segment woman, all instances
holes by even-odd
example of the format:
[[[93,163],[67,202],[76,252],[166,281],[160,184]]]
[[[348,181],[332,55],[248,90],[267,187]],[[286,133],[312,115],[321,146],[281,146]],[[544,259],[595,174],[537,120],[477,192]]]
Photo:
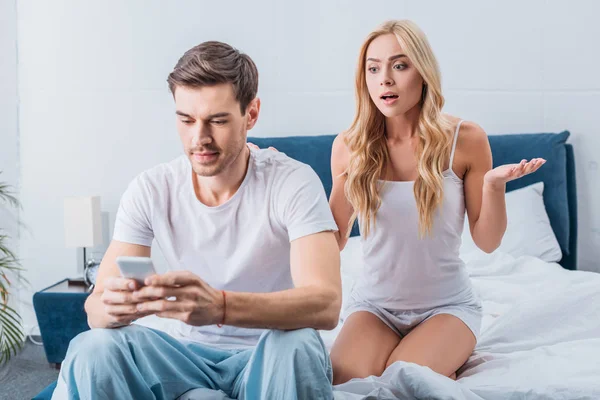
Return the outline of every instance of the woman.
[[[474,241],[483,251],[491,252],[499,246],[506,227],[505,186],[507,182],[537,170],[546,160],[536,159],[492,169],[491,149],[485,132],[475,124],[441,113],[444,102],[438,66],[426,37],[416,25],[409,21],[389,21],[368,36],[361,49],[356,78],[357,111],[352,127],[334,140],[331,164],[334,179],[330,205],[339,229],[338,241],[342,250],[354,221],[359,220],[363,245],[364,266],[344,311],[345,323],[331,351],[335,385],[350,379],[382,374],[386,367],[399,360],[420,364],[453,379],[475,348],[481,323],[481,307],[459,254],[465,209]]]
[[[356,79],[357,113],[351,128],[337,137],[333,145],[331,162],[333,181],[330,205],[339,230],[337,236],[340,250],[344,248],[352,225],[357,218],[361,227],[364,267],[350,295],[350,300],[344,311],[344,325],[331,351],[335,384],[382,373],[392,363],[400,360],[424,365],[441,374],[455,379],[457,371],[469,357],[475,347],[481,323],[481,308],[459,253],[465,210],[468,216],[473,241],[484,251],[491,252],[498,247],[506,228],[505,183],[535,171],[546,162],[538,158],[492,169],[492,158],[487,135],[478,125],[441,113],[444,102],[437,62],[425,36],[415,24],[409,21],[388,21],[368,36],[361,49]]]

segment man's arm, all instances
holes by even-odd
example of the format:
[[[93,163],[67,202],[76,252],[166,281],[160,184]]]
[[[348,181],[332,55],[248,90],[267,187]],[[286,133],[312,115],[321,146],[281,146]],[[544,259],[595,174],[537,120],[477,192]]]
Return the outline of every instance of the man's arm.
[[[248,293],[227,293],[226,324],[245,327],[285,329],[295,329],[307,327],[327,330],[334,329],[338,323],[342,296],[341,292],[340,261],[338,246],[333,232],[322,232],[297,239],[291,243],[291,271],[295,288],[280,292],[260,294]]]
[[[134,290],[138,288],[135,280],[122,278],[115,259],[120,256],[138,256],[149,257],[151,253],[150,247],[126,243],[113,240],[109,246],[99,268],[94,290],[85,302],[85,307],[88,317],[88,325],[92,328],[109,328],[127,325],[133,320],[149,314],[142,314],[137,311],[135,302],[131,296]]]
[[[138,304],[138,310],[145,313],[155,313],[160,317],[179,319],[188,324],[197,326],[218,324],[224,321],[226,325],[251,328],[259,328],[289,330],[309,327],[309,328],[330,330],[337,327],[341,305],[340,257],[337,243],[333,232],[321,232],[299,238],[291,242],[291,272],[295,288],[278,292],[266,293],[226,292],[225,299],[221,292],[211,287],[200,278],[188,271],[175,271],[147,278],[145,287],[135,294],[136,300],[145,302]],[[175,301],[165,300],[169,297],[176,297]],[[161,298],[152,302],[151,298]]]

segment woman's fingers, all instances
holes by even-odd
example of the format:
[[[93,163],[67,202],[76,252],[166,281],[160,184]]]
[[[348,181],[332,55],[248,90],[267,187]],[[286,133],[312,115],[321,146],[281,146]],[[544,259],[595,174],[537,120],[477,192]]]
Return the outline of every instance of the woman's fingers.
[[[538,158],[534,158],[536,159],[532,159],[529,163],[528,162],[524,170],[524,174],[529,174],[534,172],[538,170],[546,161],[544,159]]]
[[[247,146],[252,149],[259,150],[261,149],[256,145],[250,142],[247,142]],[[278,152],[278,151],[275,147],[271,146],[267,149],[274,151]]]
[[[535,163],[533,159],[532,161],[528,162],[523,168],[523,174],[525,175],[529,174],[533,171],[535,167]]]
[[[506,165],[498,167],[495,170],[496,173],[501,175],[505,182],[513,180],[518,179],[524,176],[532,173],[536,171],[547,162],[542,158],[534,158],[529,161],[525,159],[516,164]]]

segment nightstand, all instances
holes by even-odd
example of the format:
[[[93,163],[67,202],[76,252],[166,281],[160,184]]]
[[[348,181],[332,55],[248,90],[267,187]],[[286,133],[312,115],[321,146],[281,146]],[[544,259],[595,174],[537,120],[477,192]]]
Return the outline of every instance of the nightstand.
[[[34,294],[33,303],[48,362],[58,367],[65,357],[70,341],[80,333],[90,329],[87,323],[87,316],[84,309],[84,304],[89,294],[87,287],[83,280],[65,279]]]

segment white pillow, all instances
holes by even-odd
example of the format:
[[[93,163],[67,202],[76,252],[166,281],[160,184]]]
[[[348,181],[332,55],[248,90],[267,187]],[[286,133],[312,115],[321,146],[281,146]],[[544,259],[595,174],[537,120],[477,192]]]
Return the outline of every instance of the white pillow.
[[[544,185],[542,181],[534,184],[506,193],[507,228],[501,244],[497,250],[511,255],[515,257],[526,256],[532,256],[547,262],[559,262],[562,257],[562,252],[551,226],[543,201],[543,195]],[[461,255],[477,249],[472,239],[467,216],[465,216],[465,223],[462,238]]]

